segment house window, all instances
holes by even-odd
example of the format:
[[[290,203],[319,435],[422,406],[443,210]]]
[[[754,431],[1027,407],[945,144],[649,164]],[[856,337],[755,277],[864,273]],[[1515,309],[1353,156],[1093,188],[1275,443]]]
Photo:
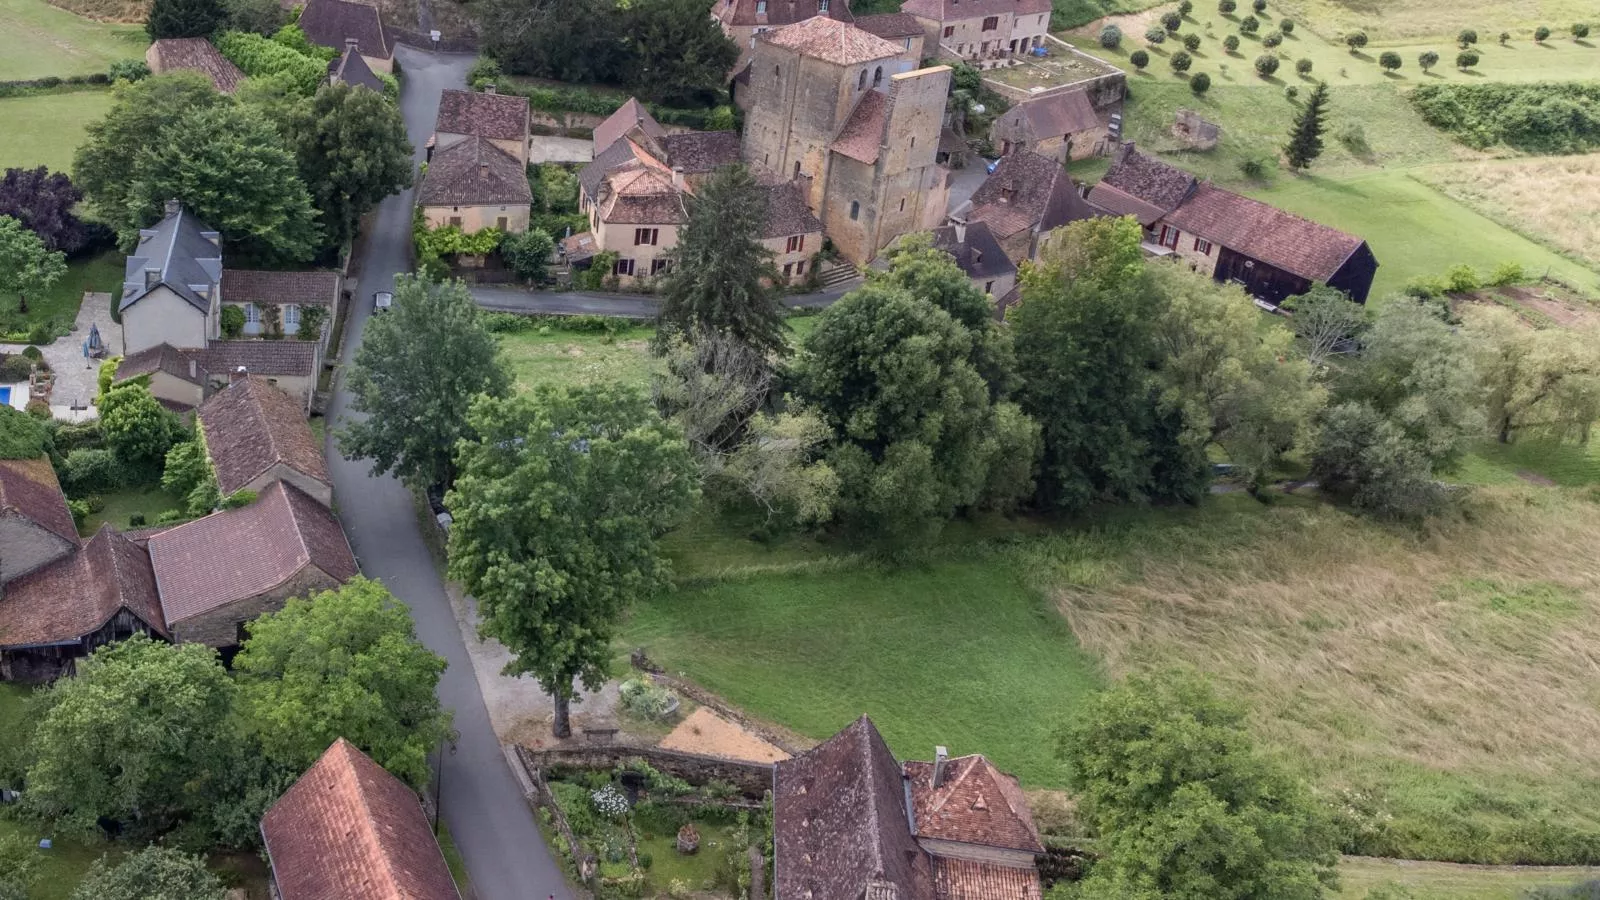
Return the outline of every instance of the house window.
[[[1212,246],[1211,242],[1197,237],[1194,240],[1194,250],[1208,256],[1211,254]]]
[[[1175,249],[1181,232],[1177,228],[1165,224],[1161,226],[1161,231],[1158,240],[1160,245]]]
[[[819,12],[824,14],[829,11],[829,0],[820,0],[819,5]]]
[[[758,0],[756,7],[756,13],[759,15],[764,15],[767,10],[767,5],[766,0]]]
[[[984,19],[981,28],[982,31],[993,31],[998,29],[998,16],[991,16]]]
[[[795,263],[795,273],[798,275],[802,275],[805,273],[806,263],[804,260]]]
[[[883,72],[881,65],[880,67],[875,68],[873,76],[873,86],[876,87],[881,84]]]
[[[790,263],[783,266],[783,275],[786,279],[791,277],[794,264]]]
[[[852,201],[850,208],[850,218],[856,221],[859,217],[860,205],[859,201]]]
[[[953,36],[955,27],[952,25],[944,27],[942,36],[947,38]],[[908,43],[909,45],[909,38]]]
[[[791,236],[787,240],[787,247],[786,252],[791,253],[800,252],[804,251],[804,234]]]
[[[899,202],[899,211],[903,212],[905,208],[905,198],[901,198]]]
[[[909,50],[911,47],[912,42],[912,38],[908,37],[904,39],[904,49]]]
[[[300,310],[298,306],[293,304],[289,304],[282,307],[282,318],[284,327],[288,328],[292,327],[297,328],[300,323]]]
[[[496,229],[497,229],[503,232],[508,229],[508,217],[502,216],[496,218]]]
[[[867,73],[864,68],[859,74],[858,83],[858,90],[865,89],[866,85]]]
[[[992,293],[993,286],[994,282],[992,280],[985,283],[984,289],[985,293]]]
[[[793,177],[797,178],[801,175],[800,161],[796,160],[793,167]]]
[[[658,258],[651,261],[651,275],[655,275],[667,269],[670,261],[666,259]]]
[[[613,270],[613,274],[619,276],[632,276],[634,273],[634,260],[630,258],[621,258],[616,261]]]
[[[259,325],[261,322],[261,313],[259,308],[253,303],[246,303],[244,306],[245,320],[247,325]]]
[[[658,229],[652,228],[636,228],[634,245],[656,245],[658,242]]]
[[[462,224],[462,218],[459,216],[450,216],[448,223],[451,226],[460,227]]]

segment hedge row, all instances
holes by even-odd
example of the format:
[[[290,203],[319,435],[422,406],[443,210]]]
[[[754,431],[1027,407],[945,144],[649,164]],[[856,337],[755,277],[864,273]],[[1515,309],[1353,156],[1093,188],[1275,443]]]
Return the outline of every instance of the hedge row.
[[[1600,82],[1547,82],[1530,84],[1426,85],[1415,89],[1409,97],[1427,123],[1446,131],[1469,147],[1484,149],[1501,144],[1532,153],[1581,153],[1600,148]]]

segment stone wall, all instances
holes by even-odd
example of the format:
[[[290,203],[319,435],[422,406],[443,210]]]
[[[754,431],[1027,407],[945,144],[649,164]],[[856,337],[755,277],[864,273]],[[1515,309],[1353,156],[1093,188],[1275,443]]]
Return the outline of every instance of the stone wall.
[[[1014,87],[986,77],[983,84],[1012,103],[1081,90],[1085,92],[1095,109],[1099,110],[1125,99],[1126,91],[1126,73],[1102,59],[1083,52],[1053,37],[1046,36],[1053,52],[1075,55],[1110,70],[1105,74],[1036,91]]]
[[[602,770],[609,770],[629,760],[642,760],[660,771],[700,786],[715,779],[733,784],[746,798],[759,799],[772,788],[773,765],[740,762],[664,749],[603,745],[590,747],[555,748],[536,750],[521,746],[518,755],[527,767],[541,770],[553,767]]]
[[[270,591],[231,602],[218,608],[169,625],[176,643],[202,643],[214,648],[230,647],[239,644],[239,624],[253,620],[263,614],[281,610],[288,598],[306,596],[319,591],[337,588],[340,582],[315,567],[309,565],[294,576]]]

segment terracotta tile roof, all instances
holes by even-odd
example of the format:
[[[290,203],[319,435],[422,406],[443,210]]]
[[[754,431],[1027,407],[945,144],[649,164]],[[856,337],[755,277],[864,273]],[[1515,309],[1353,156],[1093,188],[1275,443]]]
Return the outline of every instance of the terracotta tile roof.
[[[727,131],[723,132],[691,132],[669,135],[658,139],[668,166],[690,174],[710,172],[721,166],[735,164],[741,161],[741,140],[737,132]]]
[[[223,302],[239,304],[250,302],[269,304],[332,305],[336,302],[341,280],[337,272],[301,271],[264,271],[223,269],[221,284]]]
[[[593,234],[587,231],[571,235],[563,239],[561,243],[568,260],[574,262],[592,258],[598,251]]]
[[[1051,0],[950,0],[907,0],[901,6],[901,12],[942,22],[1011,14],[1022,16],[1051,12]]]
[[[120,383],[131,378],[152,374],[158,371],[163,372],[195,385],[204,386],[208,382],[209,374],[205,368],[200,366],[195,355],[164,343],[126,356],[118,366],[116,372],[116,381]]]
[[[1147,227],[1161,218],[1167,212],[1161,208],[1146,202],[1120,189],[1101,182],[1092,187],[1086,200],[1090,205],[1109,214],[1116,216],[1132,216],[1143,226]]]
[[[347,48],[329,64],[328,71],[330,83],[346,83],[355,86],[362,86],[379,93],[383,92],[385,88],[384,82],[373,72],[358,51],[354,52]]]
[[[500,94],[447,89],[442,91],[435,130],[439,133],[474,135],[494,140],[527,140],[530,120],[530,106],[527,98]]]
[[[834,141],[829,145],[829,149],[869,165],[875,163],[884,141],[885,129],[888,117],[889,103],[887,95],[875,90],[864,93]]]
[[[888,40],[923,35],[924,29],[920,22],[913,16],[907,13],[902,12],[864,16],[857,18],[854,23],[858,28]]]
[[[848,24],[828,17],[818,16],[762,34],[762,39],[776,46],[792,50],[800,54],[838,65],[853,65],[896,56],[903,50],[900,46]]]
[[[822,232],[822,224],[808,208],[804,194],[798,182],[789,181],[778,184],[766,186],[768,204],[765,222],[760,237],[766,239]]]
[[[356,38],[361,55],[387,60],[392,54],[377,8],[368,4],[341,0],[307,0],[297,23],[311,43],[343,51],[349,38]]]
[[[459,900],[459,895],[415,792],[341,737],[266,813],[260,826],[281,900]]]
[[[1132,142],[1123,142],[1114,153],[1112,165],[1102,178],[1100,183],[1116,188],[1129,195],[1164,211],[1172,211],[1192,193],[1198,183],[1192,174],[1138,152]]]
[[[244,73],[222,55],[208,39],[197,38],[157,39],[151,46],[150,50],[153,61],[152,69],[158,73],[180,70],[193,70],[207,76],[219,92],[232,95],[245,78]]]
[[[972,211],[967,220],[988,222],[996,236],[1004,239],[1027,227],[1037,227],[1041,233],[1076,220],[1093,217],[1094,212],[1078,193],[1065,169],[1056,161],[1027,150],[1019,150],[1000,159],[996,169],[974,193],[971,199]]]
[[[275,465],[283,464],[325,484],[331,484],[325,461],[312,435],[300,401],[255,376],[236,381],[206,400],[197,413],[220,492],[225,496],[232,494]]]
[[[597,157],[636,127],[648,138],[658,140],[667,135],[665,131],[649,112],[647,108],[635,98],[630,97],[621,107],[594,128],[592,137],[594,153]]]
[[[618,140],[596,155],[592,161],[579,170],[578,177],[584,192],[592,199],[597,198],[608,173],[623,167],[638,160],[639,149],[630,140]]]
[[[600,220],[612,224],[654,225],[681,224],[687,220],[682,191],[673,185],[671,177],[653,168],[635,163],[634,165],[608,175],[599,200],[601,207]]]
[[[35,646],[75,642],[101,628],[125,608],[158,633],[166,636],[167,632],[147,551],[105,524],[78,552],[9,582],[0,601],[0,647]]]
[[[201,368],[218,376],[230,374],[242,366],[251,374],[267,376],[293,376],[315,378],[318,347],[315,341],[286,340],[212,340],[204,350],[185,351],[197,359]]]
[[[1016,273],[1018,267],[1006,256],[986,221],[977,221],[967,225],[964,232],[964,239],[958,240],[956,226],[945,226],[933,229],[933,247],[950,254],[965,274],[972,279],[985,280]]]
[[[762,12],[757,0],[718,0],[714,13],[715,17],[726,26],[756,26],[779,27],[803,21],[816,16],[822,15],[848,22],[853,19],[847,0],[832,0],[825,13],[819,0],[768,0]]]
[[[521,162],[485,138],[472,136],[435,152],[418,190],[418,204],[428,206],[523,205],[531,203],[532,195],[525,168]]]
[[[1365,242],[1360,238],[1291,214],[1266,204],[1221,189],[1207,183],[1200,185],[1192,197],[1167,216],[1166,220],[1182,230],[1222,245],[1234,251],[1313,281],[1325,281],[1334,276],[1343,265]]]
[[[933,857],[933,867],[936,889],[940,900],[1040,900],[1042,893],[1040,878],[1036,869],[1011,867],[943,857]]]
[[[1043,847],[1026,801],[1015,778],[1000,771],[980,755],[947,759],[940,785],[933,786],[934,763],[919,761],[905,762],[904,771],[909,782],[915,834],[919,837],[1042,853]]]
[[[78,534],[50,458],[42,456],[36,459],[0,460],[0,515],[17,516],[28,520],[65,540],[75,547],[79,544]]]
[[[893,885],[895,900],[934,900],[931,863],[910,832],[905,803],[905,784],[900,768],[870,719],[864,716],[803,755],[776,763],[774,781],[775,896],[795,900],[858,900],[874,883]]]
[[[220,511],[149,537],[147,544],[167,622],[172,625],[238,600],[269,592],[311,565],[341,582],[359,573],[341,526],[331,511],[292,485],[277,480],[262,491],[255,503],[239,508]]]
[[[1007,116],[1018,115],[1025,119],[1035,140],[1062,136],[1095,129],[1101,127],[1101,121],[1085,91],[1078,90],[1025,101],[1008,111]]]

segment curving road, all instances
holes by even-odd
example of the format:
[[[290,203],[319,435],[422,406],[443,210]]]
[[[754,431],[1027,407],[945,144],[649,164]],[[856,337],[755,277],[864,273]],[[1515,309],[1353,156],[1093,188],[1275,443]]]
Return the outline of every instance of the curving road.
[[[494,733],[460,631],[422,533],[412,494],[392,476],[371,477],[367,462],[342,460],[329,438],[328,455],[338,511],[365,574],[384,583],[412,611],[420,639],[449,662],[438,691],[442,704],[452,711],[459,736],[454,752],[442,758],[442,816],[461,852],[478,900],[542,900],[552,895],[567,900],[572,897],[559,868],[544,843]],[[384,200],[356,258],[355,304],[349,315],[342,364],[348,367],[360,342],[362,328],[370,314],[371,292],[392,289],[394,273],[410,271],[411,191]],[[396,56],[404,71],[401,103],[409,134],[421,161],[421,149],[432,130],[441,89],[463,86],[472,56],[433,54],[400,46]],[[327,415],[331,424],[349,413],[350,395],[338,384]]]

